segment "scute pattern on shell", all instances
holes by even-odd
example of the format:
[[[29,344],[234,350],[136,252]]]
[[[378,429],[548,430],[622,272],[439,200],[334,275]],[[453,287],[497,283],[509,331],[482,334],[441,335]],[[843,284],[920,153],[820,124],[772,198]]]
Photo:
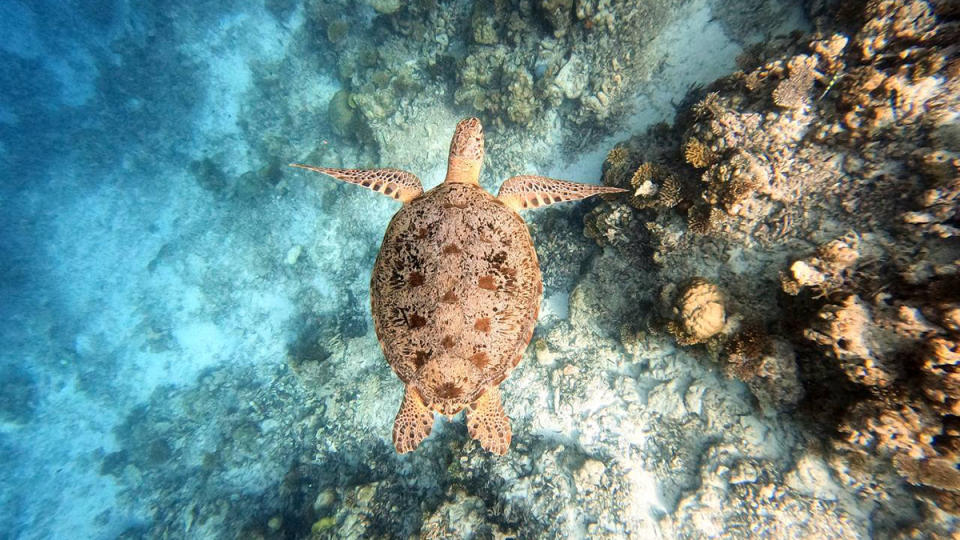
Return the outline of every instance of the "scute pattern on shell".
[[[414,385],[429,409],[451,416],[479,398],[491,386],[501,383],[518,362],[531,337],[538,313],[542,284],[537,257],[525,222],[514,212],[475,184],[445,182],[401,208],[389,225],[375,265],[371,281],[372,315],[385,357],[402,381]]]

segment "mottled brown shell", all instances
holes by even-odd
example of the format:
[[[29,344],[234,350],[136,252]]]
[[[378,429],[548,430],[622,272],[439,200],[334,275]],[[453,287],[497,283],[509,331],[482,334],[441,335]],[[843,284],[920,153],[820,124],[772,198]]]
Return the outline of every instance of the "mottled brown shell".
[[[402,207],[390,222],[374,267],[371,284],[372,311],[375,328],[387,360],[401,380],[415,388],[429,409],[445,414],[454,414],[478,399],[491,386],[501,383],[517,364],[531,338],[539,310],[542,284],[537,258],[527,226],[519,215],[475,184],[445,182]]]

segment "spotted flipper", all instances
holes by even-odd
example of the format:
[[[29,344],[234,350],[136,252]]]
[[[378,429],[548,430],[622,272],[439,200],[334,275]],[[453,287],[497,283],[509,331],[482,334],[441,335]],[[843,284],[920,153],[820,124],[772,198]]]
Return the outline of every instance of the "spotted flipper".
[[[475,402],[471,404],[467,410],[467,422],[468,432],[471,437],[479,441],[483,448],[498,455],[504,455],[509,449],[511,438],[511,430],[509,419],[506,415],[501,402],[500,394],[497,387],[491,387]]]
[[[616,193],[628,191],[620,188],[563,181],[540,176],[522,175],[509,178],[502,184],[497,197],[501,201],[516,211],[544,206],[557,203],[582,199],[595,195]]]
[[[342,181],[359,185],[401,201],[405,203],[422,195],[423,191],[421,183],[418,177],[411,173],[397,169],[388,168],[374,169],[350,169],[326,168],[294,163],[289,166],[301,168],[321,173]]]
[[[431,432],[434,419],[432,412],[427,409],[416,390],[407,385],[403,401],[395,420],[392,439],[398,453],[404,453],[414,450]]]

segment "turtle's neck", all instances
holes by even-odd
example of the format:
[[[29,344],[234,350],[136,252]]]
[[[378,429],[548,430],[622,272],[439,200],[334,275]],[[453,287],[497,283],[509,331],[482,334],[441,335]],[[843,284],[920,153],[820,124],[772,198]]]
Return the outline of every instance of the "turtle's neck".
[[[482,159],[473,159],[451,154],[448,160],[448,167],[445,182],[452,182],[478,184],[479,175],[482,164]]]

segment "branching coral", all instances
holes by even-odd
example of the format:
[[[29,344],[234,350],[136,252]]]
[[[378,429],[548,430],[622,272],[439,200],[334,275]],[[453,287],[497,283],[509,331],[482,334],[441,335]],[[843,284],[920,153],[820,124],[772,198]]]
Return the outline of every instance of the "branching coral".
[[[625,187],[626,182],[625,173],[629,164],[630,154],[626,146],[619,145],[612,148],[607,155],[603,165],[603,181],[605,185],[620,187]]]
[[[606,156],[606,161],[609,166],[617,168],[623,168],[628,164],[629,156],[629,151],[626,146],[618,145],[611,149]]]
[[[684,147],[684,155],[686,162],[696,168],[705,168],[710,166],[717,159],[710,147],[694,137],[690,137],[687,141]]]
[[[705,235],[717,230],[722,220],[722,211],[714,207],[707,204],[696,204],[688,210],[687,220],[687,224],[689,231],[697,235]]]
[[[703,176],[703,180],[707,182],[708,186],[703,198],[713,205],[723,207],[728,214],[735,215],[740,213],[742,202],[767,183],[769,175],[766,169],[756,157],[749,153],[742,151],[737,151],[726,160],[710,168]]]
[[[813,86],[816,76],[815,68],[816,60],[812,57],[801,55],[791,59],[789,66],[789,77],[781,82],[774,90],[772,96],[774,103],[781,107],[792,109],[800,108],[808,104],[810,92]]]
[[[705,118],[718,115],[722,110],[722,106],[718,92],[710,92],[700,101],[693,106],[693,111],[697,118]]]
[[[634,172],[630,180],[630,184],[634,191],[629,204],[638,209],[653,208],[657,207],[670,208],[677,205],[682,200],[682,186],[680,181],[673,172],[662,166],[647,162],[640,165]]]
[[[657,194],[657,202],[659,206],[666,208],[672,208],[682,201],[682,187],[680,182],[674,174],[668,174],[661,184]]]

